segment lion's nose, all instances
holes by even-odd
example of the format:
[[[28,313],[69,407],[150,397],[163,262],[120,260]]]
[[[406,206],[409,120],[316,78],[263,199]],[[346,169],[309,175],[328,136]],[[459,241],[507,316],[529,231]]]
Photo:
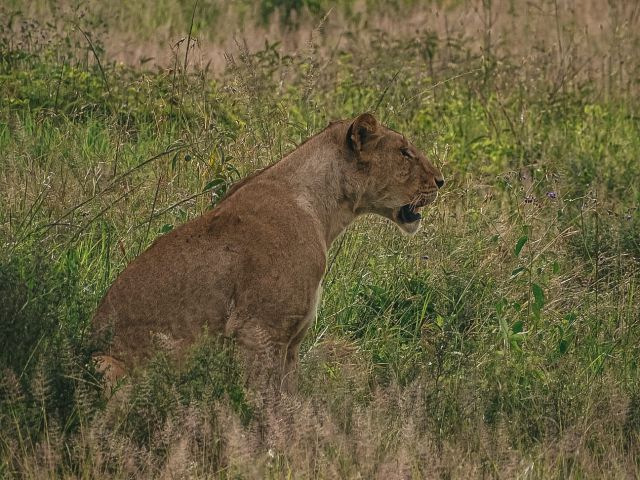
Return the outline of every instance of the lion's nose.
[[[443,178],[439,179],[435,179],[435,182],[438,188],[441,188],[444,184],[445,182]]]

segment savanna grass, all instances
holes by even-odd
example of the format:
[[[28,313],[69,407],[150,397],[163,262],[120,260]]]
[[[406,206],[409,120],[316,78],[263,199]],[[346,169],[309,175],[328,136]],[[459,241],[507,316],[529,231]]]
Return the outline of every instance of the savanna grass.
[[[466,478],[479,476],[537,478],[627,478],[640,475],[640,398],[638,366],[640,355],[640,222],[638,86],[631,80],[640,67],[630,52],[639,44],[636,14],[609,7],[610,22],[595,44],[580,36],[581,15],[545,2],[557,23],[527,39],[491,36],[507,18],[517,33],[530,27],[521,15],[488,2],[456,6],[448,16],[476,7],[483,23],[481,52],[463,25],[406,34],[391,27],[374,32],[341,11],[349,42],[337,45],[316,28],[309,44],[293,53],[271,42],[256,51],[240,42],[219,74],[198,66],[198,44],[176,45],[168,70],[134,67],[111,62],[100,40],[100,32],[128,27],[98,14],[55,29],[31,21],[32,29],[19,28],[20,15],[3,25],[0,58],[0,316],[0,476],[9,478],[254,477]],[[213,206],[235,180],[274,161],[332,120],[376,108],[379,119],[410,137],[442,167],[448,183],[417,237],[406,238],[382,218],[362,218],[339,239],[330,253],[321,308],[305,343],[297,396],[257,395],[244,389],[231,347],[205,335],[184,362],[176,364],[160,338],[156,356],[128,385],[120,385],[111,400],[89,358],[96,346],[88,338],[90,313],[119,271],[157,237]],[[313,7],[284,17],[283,34],[318,21]],[[599,68],[577,67],[598,50],[610,60]],[[199,27],[215,20],[180,3]],[[552,37],[555,55],[535,50]],[[401,4],[420,15],[425,6]],[[613,59],[626,61],[617,71]]]

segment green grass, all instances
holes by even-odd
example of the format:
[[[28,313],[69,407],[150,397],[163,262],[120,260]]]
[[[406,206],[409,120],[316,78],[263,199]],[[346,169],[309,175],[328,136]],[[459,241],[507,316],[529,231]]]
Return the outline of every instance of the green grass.
[[[0,34],[0,478],[136,478],[178,475],[208,478],[407,478],[627,478],[640,475],[640,185],[640,105],[633,46],[640,44],[637,33],[625,29],[618,44],[598,43],[613,58],[627,58],[624,72],[569,71],[569,55],[523,64],[507,42],[482,55],[454,31],[449,38],[368,31],[357,22],[350,41],[336,49],[330,37],[294,53],[270,42],[255,52],[240,49],[224,71],[216,74],[194,67],[183,70],[185,50],[178,51],[173,72],[125,66],[101,57],[100,28],[88,20],[81,28],[94,33],[92,46],[41,26],[40,32],[53,43],[31,41],[34,31],[10,34],[7,22]],[[448,183],[417,236],[408,238],[381,217],[360,218],[332,248],[319,315],[304,344],[298,395],[260,398],[244,390],[230,347],[206,336],[178,366],[162,344],[152,362],[108,402],[90,359],[89,323],[93,309],[120,270],[158,236],[214,206],[230,183],[272,162],[333,120],[375,108],[379,119],[410,137],[442,168]],[[587,44],[575,46],[574,59],[591,53]],[[274,401],[283,418],[270,418]],[[517,40],[532,47],[540,37]],[[505,11],[517,23],[524,19]]]

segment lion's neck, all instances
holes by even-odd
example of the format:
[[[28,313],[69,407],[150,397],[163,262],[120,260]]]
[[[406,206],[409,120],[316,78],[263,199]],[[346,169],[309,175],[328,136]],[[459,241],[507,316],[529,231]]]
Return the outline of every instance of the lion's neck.
[[[345,162],[339,149],[335,143],[323,141],[314,142],[313,139],[287,156],[270,170],[275,179],[286,182],[288,186],[296,196],[296,201],[301,207],[318,220],[319,228],[328,248],[331,244],[357,216],[360,212],[352,195],[346,194],[343,180],[344,174]]]

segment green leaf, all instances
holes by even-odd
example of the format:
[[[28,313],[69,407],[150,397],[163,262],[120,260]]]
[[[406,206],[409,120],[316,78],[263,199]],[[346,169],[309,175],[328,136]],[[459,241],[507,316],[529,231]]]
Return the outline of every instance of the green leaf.
[[[207,183],[203,189],[203,193],[214,188],[218,187],[223,184],[225,184],[225,180],[221,178],[217,178]]]
[[[534,296],[535,302],[536,305],[540,308],[544,307],[545,301],[544,294],[542,289],[539,285],[534,283],[531,288],[532,288],[532,292]]]
[[[540,314],[545,302],[544,294],[542,289],[539,285],[534,283],[531,287],[534,298],[533,304],[531,305],[534,316],[538,319],[540,318]]]
[[[523,322],[519,320],[518,319],[512,326],[512,333],[517,334],[523,332]]]
[[[172,224],[164,224],[160,229],[160,231],[158,231],[162,234],[165,234],[171,231],[174,227]]]
[[[570,343],[570,341],[566,339],[560,339],[559,343],[558,344],[558,350],[560,353],[561,354],[565,354],[567,351],[569,347]]]
[[[529,238],[528,235],[522,235],[518,240],[515,247],[514,252],[515,256],[518,257],[521,252],[522,249],[527,242]]]
[[[512,271],[510,279],[513,279],[520,275],[522,273],[527,271],[529,270],[525,267],[518,267]]]
[[[512,334],[510,338],[510,343],[511,347],[519,351],[522,351],[520,347],[520,344],[525,340],[526,336],[525,332],[520,332],[522,333]]]

